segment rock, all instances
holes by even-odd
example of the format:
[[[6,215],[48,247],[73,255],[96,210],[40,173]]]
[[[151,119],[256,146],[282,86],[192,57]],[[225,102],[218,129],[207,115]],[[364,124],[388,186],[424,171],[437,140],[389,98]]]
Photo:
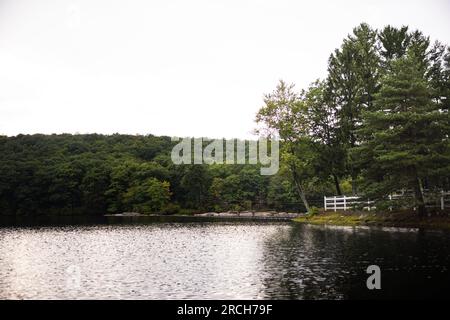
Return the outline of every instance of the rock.
[[[257,211],[256,216],[261,217],[268,217],[274,215],[270,212],[258,212]]]
[[[236,214],[229,212],[221,212],[223,213],[218,213],[218,217],[219,216],[223,217],[236,216]]]
[[[133,212],[124,212],[117,215],[124,216],[139,216],[143,215],[141,213]]]
[[[302,214],[297,213],[293,213],[291,212],[289,213],[285,213],[285,217],[294,218],[298,217]]]
[[[250,212],[242,212],[241,211],[240,216],[245,217],[250,217],[254,216],[254,214]]]
[[[196,214],[193,216],[207,216],[205,217],[215,216],[219,214],[215,212],[207,212],[205,213]]]

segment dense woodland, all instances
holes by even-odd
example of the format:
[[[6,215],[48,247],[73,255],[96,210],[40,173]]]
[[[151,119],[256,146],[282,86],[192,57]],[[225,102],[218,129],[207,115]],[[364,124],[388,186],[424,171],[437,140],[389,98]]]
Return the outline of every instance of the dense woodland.
[[[389,207],[416,208],[419,215],[426,215],[426,200],[442,190],[449,190],[450,165],[449,122],[450,88],[450,51],[448,46],[436,41],[432,43],[429,37],[417,30],[410,30],[406,26],[399,28],[387,26],[381,30],[375,30],[366,24],[361,24],[346,37],[341,46],[329,56],[327,79],[314,81],[306,90],[295,92],[293,85],[281,81],[274,91],[265,97],[265,105],[260,110],[256,119],[260,126],[260,132],[279,136],[284,141],[283,150],[284,166],[288,167],[299,195],[307,209],[310,191],[307,182],[319,178],[323,181],[334,180],[335,194],[348,193],[341,188],[342,181],[349,181],[353,194],[376,200],[378,210]],[[388,195],[403,189],[410,197],[394,203],[387,203]]]
[[[62,215],[118,213],[131,211],[146,213],[188,213],[209,210],[241,210],[273,208],[280,210],[301,210],[302,206],[298,200],[288,177],[276,176],[261,176],[258,165],[173,165],[170,155],[172,148],[176,143],[167,137],[120,135],[65,135],[21,135],[14,137],[0,137],[0,213],[6,215],[53,214]],[[317,194],[322,194],[323,190],[318,190]]]
[[[321,206],[323,195],[354,194],[376,200],[378,209],[389,207],[409,208],[416,207],[419,214],[426,214],[425,199],[431,194],[450,189],[450,123],[449,119],[450,91],[450,50],[448,46],[430,38],[419,31],[389,26],[376,31],[366,24],[360,24],[330,56],[328,63],[328,77],[314,81],[308,89],[296,91],[294,85],[281,81],[272,92],[264,96],[264,104],[256,115],[257,131],[260,135],[281,139],[281,168],[275,176],[262,176],[257,165],[174,165],[170,158],[173,142],[167,137],[118,135],[21,135],[13,137],[0,136],[0,215],[68,214],[98,214],[134,211],[145,213],[184,213],[206,211],[273,209],[291,211],[314,211],[314,207]],[[393,203],[386,200],[388,195],[402,189],[410,192],[412,199]]]

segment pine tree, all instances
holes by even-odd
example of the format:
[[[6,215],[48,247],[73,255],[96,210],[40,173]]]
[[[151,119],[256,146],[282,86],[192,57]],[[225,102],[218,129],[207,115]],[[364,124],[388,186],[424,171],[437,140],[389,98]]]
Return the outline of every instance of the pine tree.
[[[328,91],[330,94],[329,104],[334,104],[338,112],[337,116],[338,118],[341,140],[344,144],[347,153],[346,162],[347,170],[352,179],[352,190],[353,194],[357,194],[357,188],[356,183],[358,172],[355,164],[355,160],[348,151],[359,144],[359,139],[356,133],[361,124],[361,117],[362,111],[372,108],[375,93],[379,90],[379,73],[380,59],[377,48],[377,32],[372,29],[367,24],[363,23],[353,29],[353,34],[348,36],[344,41],[340,49],[338,49],[330,56],[328,70],[329,74],[327,80]]]
[[[387,71],[390,70],[390,63],[396,59],[403,57],[405,55],[411,39],[407,26],[403,26],[399,29],[388,25],[381,30],[378,35],[378,39],[380,43],[379,53],[382,59],[381,63],[382,63],[383,70]]]
[[[414,189],[415,205],[418,209],[419,215],[424,215],[426,211],[422,185],[425,178],[439,173],[449,164],[448,135],[448,113],[444,113],[432,99],[432,93],[425,75],[423,56],[417,54],[418,50],[409,50],[407,54],[391,63],[392,70],[382,79],[380,92],[376,95],[375,110],[363,113],[364,125],[360,132],[366,140],[354,150],[360,157],[360,166],[365,167],[364,174],[367,182],[372,186],[367,187],[368,194],[372,193],[381,196],[402,188]]]

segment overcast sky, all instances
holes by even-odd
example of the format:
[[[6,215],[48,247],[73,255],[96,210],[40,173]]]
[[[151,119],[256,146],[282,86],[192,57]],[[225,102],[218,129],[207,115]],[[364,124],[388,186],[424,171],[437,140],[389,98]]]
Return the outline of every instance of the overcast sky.
[[[21,133],[115,133],[248,138],[254,126],[254,116],[261,105],[263,94],[272,90],[279,79],[284,79],[302,88],[317,78],[326,76],[327,57],[354,27],[364,21],[378,29],[388,24],[397,26],[408,25],[446,43],[450,44],[450,0],[410,1],[364,1],[212,0],[90,1],[44,0],[0,0],[0,134],[13,135]]]

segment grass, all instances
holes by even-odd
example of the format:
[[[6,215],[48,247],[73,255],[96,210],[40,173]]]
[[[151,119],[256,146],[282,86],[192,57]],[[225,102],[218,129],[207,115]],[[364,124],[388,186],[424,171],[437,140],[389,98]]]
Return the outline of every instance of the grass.
[[[448,213],[444,212],[427,217],[421,218],[413,211],[383,212],[369,212],[365,211],[351,212],[327,212],[321,211],[320,213],[313,215],[306,215],[306,216],[293,219],[295,222],[323,225],[361,226],[373,226],[396,227],[421,228],[440,229],[445,229],[450,230],[450,217]]]

